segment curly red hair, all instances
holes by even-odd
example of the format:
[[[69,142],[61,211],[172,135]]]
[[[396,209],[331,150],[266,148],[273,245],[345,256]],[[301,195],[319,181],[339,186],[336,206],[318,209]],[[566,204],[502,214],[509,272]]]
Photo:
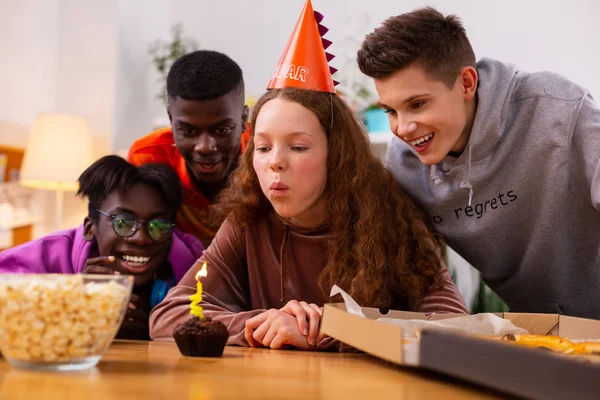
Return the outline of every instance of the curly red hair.
[[[271,90],[261,97],[255,105],[250,126],[255,127],[257,117],[266,103],[277,98],[300,104],[315,114],[326,132],[328,141],[327,188],[330,214],[328,222],[331,237],[328,241],[328,261],[319,278],[320,287],[326,292],[332,284],[337,284],[362,304],[374,307],[389,307],[395,296],[400,295],[410,298],[420,298],[435,281],[440,265],[438,236],[433,233],[428,218],[401,190],[398,184],[373,151],[364,128],[343,100],[333,94],[292,88]],[[235,223],[245,226],[265,217],[273,208],[263,193],[253,166],[254,145],[251,139],[215,208],[222,217],[227,216]]]

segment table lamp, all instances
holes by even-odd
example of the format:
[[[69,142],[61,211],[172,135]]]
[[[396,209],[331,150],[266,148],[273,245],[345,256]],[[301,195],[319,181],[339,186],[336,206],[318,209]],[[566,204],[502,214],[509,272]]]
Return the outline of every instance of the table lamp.
[[[76,191],[78,187],[77,178],[93,161],[91,135],[87,121],[83,117],[61,113],[43,113],[37,116],[28,140],[20,173],[20,182],[23,186],[40,189],[54,190],[56,194],[56,230],[62,230],[62,216],[64,191]]]

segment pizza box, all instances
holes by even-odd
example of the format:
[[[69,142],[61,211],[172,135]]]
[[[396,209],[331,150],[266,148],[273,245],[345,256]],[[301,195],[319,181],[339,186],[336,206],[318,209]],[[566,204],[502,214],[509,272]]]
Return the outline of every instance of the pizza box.
[[[321,327],[322,332],[355,348],[392,363],[411,368],[425,368],[517,396],[535,399],[600,399],[600,364],[582,356],[556,354],[544,349],[533,349],[484,338],[448,331],[423,328],[419,339],[414,341],[404,339],[402,327],[375,320],[381,318],[407,320],[436,320],[454,318],[465,315],[453,314],[427,315],[420,313],[397,311],[391,311],[384,315],[374,308],[360,307],[364,317],[348,312],[345,303],[331,303],[325,305]],[[497,316],[510,321],[516,326],[527,330],[530,334],[555,335],[574,340],[600,340],[600,321],[553,314],[497,313]]]

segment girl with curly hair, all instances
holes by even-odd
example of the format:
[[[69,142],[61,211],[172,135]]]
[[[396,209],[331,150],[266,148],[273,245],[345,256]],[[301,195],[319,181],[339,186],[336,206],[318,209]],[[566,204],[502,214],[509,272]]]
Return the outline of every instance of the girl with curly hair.
[[[151,314],[151,336],[155,339],[168,339],[176,325],[189,317],[189,297],[196,292],[195,275],[205,261],[208,265],[208,276],[203,279],[203,301],[204,315],[223,322],[230,331],[229,344],[282,348],[319,349],[336,347],[338,343],[317,334],[323,304],[328,301],[328,291],[335,283],[365,306],[433,313],[468,313],[441,257],[441,244],[430,226],[429,219],[403,192],[372,150],[365,130],[342,99],[331,93],[291,88],[269,90],[256,104],[251,121],[252,138],[229,182],[219,199],[218,210],[227,219],[217,234],[212,244],[181,281]]]

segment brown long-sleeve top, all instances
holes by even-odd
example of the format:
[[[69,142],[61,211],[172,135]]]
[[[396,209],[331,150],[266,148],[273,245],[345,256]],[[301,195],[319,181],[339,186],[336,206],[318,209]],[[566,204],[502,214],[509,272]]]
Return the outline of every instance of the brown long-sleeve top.
[[[304,301],[322,306],[328,301],[318,285],[318,277],[327,262],[326,241],[328,237],[327,228],[307,229],[296,226],[272,213],[259,222],[245,228],[238,228],[228,220],[223,224],[209,247],[175,287],[171,289],[162,303],[155,307],[150,316],[150,336],[156,340],[172,340],[172,334],[176,325],[190,317],[190,296],[197,292],[195,274],[206,260],[208,268],[207,277],[203,278],[203,300],[201,304],[205,316],[223,322],[228,328],[230,335],[228,344],[248,346],[244,337],[245,321],[271,308],[281,308],[290,300]],[[447,268],[443,264],[439,277],[440,285],[433,285],[426,296],[413,302],[400,296],[390,308],[408,310],[426,313],[469,313],[461,296],[448,273]]]

